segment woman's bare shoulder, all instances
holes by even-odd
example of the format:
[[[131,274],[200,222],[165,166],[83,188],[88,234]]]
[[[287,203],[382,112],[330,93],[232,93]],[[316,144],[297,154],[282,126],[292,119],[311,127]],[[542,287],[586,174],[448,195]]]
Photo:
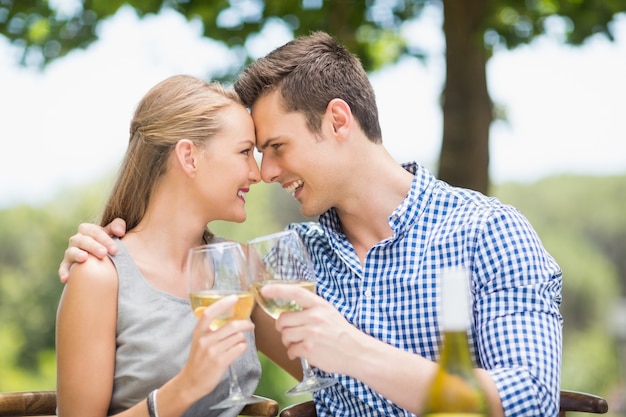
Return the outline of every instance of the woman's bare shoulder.
[[[72,265],[66,286],[74,286],[79,288],[102,289],[117,289],[118,282],[116,269],[113,263],[109,257],[102,259],[89,255],[88,259],[84,262]]]

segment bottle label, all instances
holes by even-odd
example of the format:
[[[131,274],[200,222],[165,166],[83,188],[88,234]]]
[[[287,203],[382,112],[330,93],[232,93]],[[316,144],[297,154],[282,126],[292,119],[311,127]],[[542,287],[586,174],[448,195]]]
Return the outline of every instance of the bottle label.
[[[470,328],[470,307],[469,280],[469,275],[467,271],[459,268],[445,270],[441,275],[441,323],[444,331],[462,331]]]

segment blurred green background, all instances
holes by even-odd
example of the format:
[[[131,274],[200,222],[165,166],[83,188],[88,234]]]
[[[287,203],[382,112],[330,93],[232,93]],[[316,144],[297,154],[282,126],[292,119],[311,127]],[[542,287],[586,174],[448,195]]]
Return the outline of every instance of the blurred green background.
[[[484,81],[487,64],[494,53],[525,45],[544,35],[556,36],[563,44],[578,45],[599,35],[613,41],[612,18],[626,10],[626,0],[466,0],[462,1],[422,0],[349,2],[311,0],[288,2],[281,0],[208,2],[204,0],[170,1],[165,0],[19,1],[0,1],[0,35],[19,50],[19,65],[42,68],[77,49],[86,48],[98,38],[99,24],[129,4],[142,19],[171,7],[195,24],[202,23],[202,37],[223,41],[238,58],[227,72],[206,75],[228,81],[253,57],[247,43],[278,19],[295,36],[314,30],[327,30],[358,54],[369,72],[409,56],[427,62],[426,50],[403,30],[426,10],[446,10],[441,30],[445,36],[446,79],[441,99],[444,130],[438,176],[450,182],[483,191],[519,208],[536,228],[545,245],[564,269],[562,313],[565,319],[562,388],[590,392],[606,397],[613,412],[626,410],[626,327],[624,305],[626,298],[626,176],[553,176],[531,184],[491,184],[489,180],[489,131],[493,121],[507,121],[507,104],[492,101]],[[0,391],[55,389],[54,324],[57,304],[62,288],[56,273],[68,240],[80,222],[96,222],[112,181],[111,176],[82,187],[65,189],[42,204],[0,207]],[[217,234],[240,241],[283,228],[288,222],[301,220],[296,203],[275,185],[259,184],[248,195],[248,220],[242,225],[219,223],[210,226]],[[309,397],[283,397],[283,392],[296,382],[262,356],[264,371],[258,394],[277,399],[282,407]],[[608,132],[596,119],[589,142]],[[45,117],[29,106],[34,123],[46,123]],[[2,154],[21,157],[9,147],[17,141],[11,137]],[[54,4],[74,4],[70,12],[59,13]],[[234,24],[223,26],[219,17],[236,16]],[[592,99],[583,103],[590,108],[602,104]],[[571,94],[576,97],[582,88],[573,84]],[[10,171],[7,177],[19,178],[21,172]],[[418,135],[409,134],[407,140],[424,140]],[[482,40],[482,45],[465,41],[469,38]],[[604,75],[600,72],[588,75],[595,79]],[[264,6],[259,9],[244,7],[256,4]],[[29,160],[23,164],[30,170],[33,163]],[[58,164],[58,155],[48,155]],[[536,100],[546,98],[542,90]],[[467,59],[480,65],[467,65]]]
[[[535,227],[546,246],[563,268],[564,278],[562,313],[564,317],[564,341],[562,387],[599,394],[610,400],[624,392],[625,343],[623,321],[619,324],[614,310],[625,297],[626,257],[626,217],[624,209],[626,198],[626,176],[600,177],[559,176],[549,178],[533,184],[505,184],[494,186],[494,195],[520,209]],[[0,210],[0,391],[55,389],[55,375],[54,330],[56,309],[62,286],[58,279],[57,270],[69,237],[75,233],[78,223],[97,221],[102,206],[112,182],[110,177],[81,188],[63,190],[49,202],[38,206],[15,206]],[[216,223],[210,227],[220,235],[241,241],[263,234],[279,230],[288,222],[302,220],[296,202],[275,184],[258,184],[248,195],[248,220],[243,224]],[[284,397],[283,392],[296,382],[261,355],[264,373],[257,393],[279,400],[281,407],[304,400],[310,397]]]

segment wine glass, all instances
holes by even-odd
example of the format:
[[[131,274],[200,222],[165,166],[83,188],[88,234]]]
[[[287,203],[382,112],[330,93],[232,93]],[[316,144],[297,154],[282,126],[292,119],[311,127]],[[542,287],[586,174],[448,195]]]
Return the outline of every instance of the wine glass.
[[[195,315],[200,318],[207,307],[230,295],[236,295],[238,299],[233,309],[215,319],[210,325],[211,329],[215,330],[233,320],[248,320],[254,307],[254,297],[250,291],[245,256],[240,244],[235,242],[220,242],[196,247],[189,250],[187,262],[187,281],[191,307]],[[230,365],[229,370],[230,381],[228,398],[212,406],[211,409],[218,409],[255,403],[263,400],[257,397],[246,397],[241,390],[236,374]]]
[[[264,297],[261,293],[262,286],[276,284],[286,284],[297,285],[315,293],[316,279],[314,268],[305,247],[299,236],[292,229],[256,238],[248,241],[248,269],[252,279],[251,287],[257,302],[265,312],[276,320],[282,312],[302,310],[300,305],[293,300]],[[319,377],[314,374],[306,358],[300,358],[303,371],[303,379],[295,386],[287,391],[285,395],[297,395],[322,389],[338,383],[336,379],[328,377]]]

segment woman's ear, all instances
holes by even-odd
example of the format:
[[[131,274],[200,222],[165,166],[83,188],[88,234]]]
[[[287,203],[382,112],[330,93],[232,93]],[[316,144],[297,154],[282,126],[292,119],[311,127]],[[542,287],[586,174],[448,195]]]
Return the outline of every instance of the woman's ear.
[[[353,122],[354,120],[350,107],[343,99],[335,98],[328,103],[326,113],[329,117],[333,132],[343,138],[347,138]]]
[[[200,150],[191,140],[185,139],[180,139],[176,144],[174,150],[176,160],[183,171],[189,175],[194,175],[197,169],[197,160]]]

